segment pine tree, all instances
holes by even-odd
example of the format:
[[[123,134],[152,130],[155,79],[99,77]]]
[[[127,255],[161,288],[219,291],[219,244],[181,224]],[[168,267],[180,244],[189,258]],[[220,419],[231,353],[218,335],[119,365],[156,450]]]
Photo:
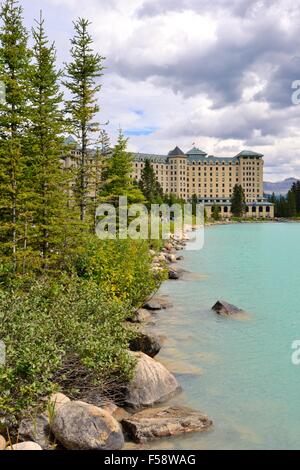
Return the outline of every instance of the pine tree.
[[[231,200],[231,210],[232,214],[236,217],[242,217],[245,211],[245,198],[244,191],[241,185],[236,184],[233,190],[233,194]]]
[[[149,204],[161,204],[163,200],[163,191],[160,184],[157,180],[155,172],[153,168],[149,159],[146,159],[144,167],[141,173],[141,178],[139,182],[139,187]]]
[[[296,209],[296,196],[294,191],[290,190],[287,195],[286,202],[287,200],[287,211],[286,216],[289,217],[295,217],[297,212]]]
[[[26,234],[28,225],[26,204],[29,187],[29,183],[25,178],[25,172],[27,164],[27,160],[23,152],[24,136],[28,119],[28,86],[30,53],[27,45],[28,35],[23,25],[22,9],[16,0],[7,0],[2,4],[0,16],[3,23],[0,32],[0,77],[6,88],[6,102],[0,105],[0,217],[1,223],[0,240],[2,259],[8,263],[13,272],[20,271],[27,248],[26,243]]]
[[[103,129],[100,132],[99,140],[100,146],[100,152],[102,156],[106,156],[110,153],[111,149],[111,145],[109,136],[107,132]]]
[[[216,204],[215,203],[212,207],[212,217],[214,221],[219,221],[220,219],[220,206],[219,206]]]
[[[298,181],[294,183],[291,188],[292,193],[294,194],[296,207],[296,213],[299,214],[300,214],[300,181]]]
[[[80,18],[74,24],[75,34],[71,42],[72,46],[71,51],[72,62],[67,65],[66,75],[64,84],[72,95],[71,99],[66,103],[66,110],[71,117],[74,134],[80,142],[80,148],[81,156],[78,173],[77,190],[77,196],[79,204],[81,220],[85,220],[88,201],[88,186],[89,172],[88,149],[92,142],[91,135],[99,130],[99,124],[94,122],[94,118],[99,109],[96,96],[102,87],[96,84],[98,78],[102,76],[103,67],[102,64],[104,58],[92,50],[93,40],[88,30],[90,24],[88,20]]]
[[[125,138],[121,130],[120,130],[117,143],[112,151],[111,155],[107,161],[107,165],[102,174],[102,178],[103,184],[100,193],[102,201],[106,201],[118,205],[118,199],[122,196],[127,196],[129,204],[143,202],[144,198],[139,188],[134,185],[132,180],[133,162],[132,155],[127,150],[128,139]]]
[[[33,192],[31,203],[31,210],[34,229],[34,240],[32,244],[32,252],[31,259],[35,259],[37,268],[49,269],[55,266],[57,259],[62,257],[62,248],[65,244],[66,226],[68,221],[67,206],[67,173],[63,171],[61,161],[64,150],[64,142],[63,133],[65,129],[62,109],[63,95],[60,91],[59,84],[61,72],[56,70],[56,52],[54,44],[50,44],[45,33],[44,22],[41,13],[40,18],[32,32],[34,41],[33,52],[33,62],[30,72],[30,101],[31,105],[30,118],[30,124],[27,142],[27,149],[31,164],[29,170],[29,175]]]
[[[197,214],[197,210],[198,198],[196,194],[193,194],[192,197],[192,212],[193,216],[196,216]]]

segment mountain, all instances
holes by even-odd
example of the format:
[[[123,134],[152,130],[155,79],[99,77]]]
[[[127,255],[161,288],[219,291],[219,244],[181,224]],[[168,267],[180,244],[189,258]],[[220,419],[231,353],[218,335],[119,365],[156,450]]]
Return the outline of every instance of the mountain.
[[[273,192],[277,195],[285,195],[290,190],[293,183],[297,182],[297,178],[288,178],[282,181],[271,183],[273,182],[264,182],[264,193],[267,194],[272,194]]]

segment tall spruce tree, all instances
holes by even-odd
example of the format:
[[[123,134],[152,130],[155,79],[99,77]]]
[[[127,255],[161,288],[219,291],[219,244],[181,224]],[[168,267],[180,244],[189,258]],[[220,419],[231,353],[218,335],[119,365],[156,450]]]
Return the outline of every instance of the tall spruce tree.
[[[155,172],[151,163],[149,159],[146,159],[144,167],[141,173],[141,178],[139,182],[139,187],[149,204],[161,204],[163,200],[163,191],[161,186],[157,180]]]
[[[71,41],[71,54],[72,60],[67,66],[64,84],[71,94],[71,98],[66,104],[66,110],[70,115],[75,137],[80,141],[80,147],[81,157],[77,176],[78,180],[76,186],[81,220],[85,220],[88,201],[88,189],[89,171],[90,167],[88,157],[88,148],[93,142],[91,137],[94,133],[99,131],[99,124],[94,121],[95,116],[99,109],[97,102],[97,93],[101,90],[101,85],[97,85],[97,79],[101,77],[103,73],[103,57],[93,51],[93,40],[91,35],[88,30],[90,23],[87,19],[79,18],[74,24],[75,34]]]
[[[102,129],[100,132],[99,139],[100,148],[100,152],[102,156],[106,156],[110,153],[111,149],[111,145],[109,136],[106,130]]]
[[[27,198],[30,184],[25,177],[27,161],[23,151],[24,140],[28,119],[28,88],[30,52],[27,45],[28,35],[23,25],[22,8],[16,0],[7,0],[2,4],[0,16],[2,23],[0,31],[0,77],[6,88],[6,101],[0,105],[0,232],[1,260],[8,263],[13,272],[19,271],[23,265],[23,260],[27,250],[26,242],[28,222],[27,217]]]
[[[233,190],[233,194],[231,200],[231,210],[232,214],[236,217],[242,217],[245,212],[245,198],[244,191],[241,185],[236,184]]]
[[[102,201],[106,201],[118,205],[118,198],[125,195],[128,199],[129,204],[143,202],[144,198],[139,188],[133,184],[132,176],[133,164],[132,155],[127,150],[127,145],[128,139],[125,138],[121,130],[120,130],[117,143],[113,149],[111,154],[107,161],[107,165],[102,174],[102,187],[100,193]]]
[[[287,195],[286,199],[287,205],[287,211],[286,216],[289,217],[295,217],[297,213],[296,204],[296,193],[292,190],[290,190]]]
[[[31,261],[35,260],[37,269],[50,269],[55,267],[58,261],[62,256],[62,249],[65,245],[68,218],[67,209],[67,191],[68,185],[67,172],[63,171],[61,160],[64,150],[64,142],[63,133],[65,129],[62,107],[63,95],[60,91],[59,82],[62,73],[56,69],[56,52],[54,44],[50,44],[45,32],[44,21],[40,13],[40,17],[32,31],[34,41],[33,52],[33,63],[30,70],[30,124],[27,142],[27,151],[30,158],[30,166],[28,170],[33,191],[33,197],[31,203],[31,210],[34,229],[34,238],[32,244]]]

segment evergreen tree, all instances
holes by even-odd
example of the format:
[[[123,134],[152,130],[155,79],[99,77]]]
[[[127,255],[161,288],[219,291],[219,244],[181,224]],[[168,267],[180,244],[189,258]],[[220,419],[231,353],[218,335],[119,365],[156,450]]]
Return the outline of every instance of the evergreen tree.
[[[72,46],[71,51],[72,62],[67,65],[67,70],[64,84],[71,93],[72,97],[66,104],[66,110],[70,114],[75,136],[80,142],[80,147],[81,157],[79,166],[77,187],[77,196],[79,204],[81,220],[85,220],[88,201],[88,186],[89,172],[88,149],[92,142],[91,135],[99,130],[99,124],[94,122],[94,118],[99,109],[96,96],[102,87],[96,84],[97,79],[102,76],[103,67],[102,64],[104,58],[92,50],[93,40],[88,30],[90,23],[86,19],[80,18],[74,24],[75,34],[71,42]]]
[[[287,211],[286,216],[289,217],[295,217],[297,212],[296,209],[296,195],[294,191],[292,190],[290,190],[287,195],[286,202],[287,200]]]
[[[245,211],[245,198],[244,191],[241,185],[236,184],[233,190],[233,194],[231,200],[231,210],[232,214],[236,217],[242,217]]]
[[[296,181],[292,186],[291,190],[294,195],[296,208],[296,213],[299,214],[300,214],[300,181]]]
[[[111,149],[111,145],[109,136],[107,132],[103,129],[100,132],[100,136],[99,140],[100,146],[100,152],[102,156],[106,156],[110,153]]]
[[[31,182],[25,180],[25,172],[27,161],[23,151],[24,137],[28,119],[28,77],[30,54],[27,44],[28,35],[23,25],[22,9],[16,0],[7,0],[2,4],[0,16],[2,21],[0,32],[0,77],[6,88],[6,102],[0,105],[0,217],[1,223],[0,240],[2,259],[7,261],[14,272],[18,271],[23,264],[23,258],[27,250],[26,241],[26,233],[28,225],[26,203]]]
[[[163,200],[163,191],[161,186],[157,180],[155,172],[153,168],[149,159],[147,159],[141,173],[141,178],[139,182],[139,187],[149,204],[161,204]]]
[[[107,161],[107,165],[102,174],[102,187],[100,193],[102,201],[106,201],[118,205],[118,198],[125,195],[128,199],[129,204],[143,202],[144,198],[139,188],[133,184],[132,176],[133,166],[133,162],[132,155],[127,150],[127,145],[128,139],[125,138],[121,130],[120,130],[117,143],[112,151],[111,155]]]
[[[196,194],[193,194],[192,199],[192,212],[193,216],[196,216],[197,214],[197,210],[198,198]]]
[[[34,63],[31,68],[30,79],[30,101],[31,105],[29,134],[27,141],[27,150],[31,163],[28,171],[33,191],[33,197],[31,203],[31,210],[34,229],[34,242],[32,247],[38,267],[40,259],[42,268],[47,269],[57,262],[57,258],[62,256],[62,249],[64,245],[66,232],[66,225],[68,221],[67,206],[67,186],[66,173],[62,168],[61,159],[64,149],[64,139],[62,135],[65,129],[61,105],[63,101],[63,96],[59,89],[59,80],[61,73],[55,69],[56,53],[54,44],[49,44],[44,27],[44,21],[41,14],[40,18],[32,32],[34,41],[33,52]]]
[[[214,221],[219,221],[220,219],[220,206],[219,206],[216,204],[215,203],[212,207],[212,217]]]

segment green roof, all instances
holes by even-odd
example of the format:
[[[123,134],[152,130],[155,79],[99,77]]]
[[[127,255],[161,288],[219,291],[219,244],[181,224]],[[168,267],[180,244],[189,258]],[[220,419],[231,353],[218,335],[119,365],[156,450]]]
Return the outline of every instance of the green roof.
[[[177,146],[176,146],[174,150],[170,151],[168,155],[171,156],[185,156],[184,152]]]
[[[193,155],[202,156],[206,156],[207,154],[207,153],[199,149],[200,148],[193,147],[191,150],[186,153],[189,156],[195,156]]]
[[[249,150],[243,150],[245,151],[241,151],[237,156],[238,157],[244,157],[242,156],[249,157],[263,157],[263,155],[259,153]]]

